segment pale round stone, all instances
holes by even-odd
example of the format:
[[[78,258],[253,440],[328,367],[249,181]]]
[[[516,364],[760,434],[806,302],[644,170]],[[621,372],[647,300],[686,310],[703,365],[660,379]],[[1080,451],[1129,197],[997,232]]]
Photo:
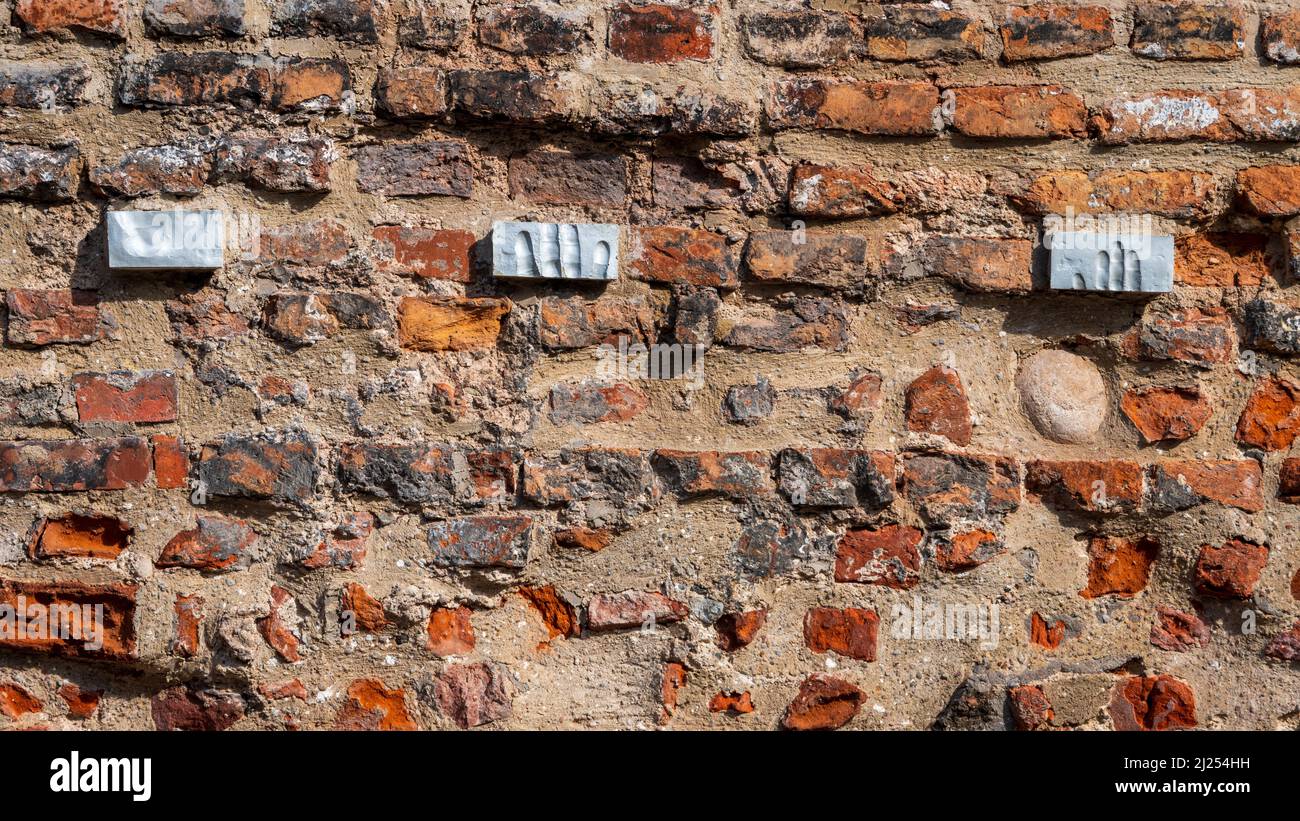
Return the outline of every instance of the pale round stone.
[[[1024,413],[1044,437],[1060,443],[1074,444],[1090,442],[1095,438],[1105,419],[1108,405],[1105,385],[1099,370],[1087,359],[1061,350],[1044,350],[1026,359],[1022,364],[1016,380]]]

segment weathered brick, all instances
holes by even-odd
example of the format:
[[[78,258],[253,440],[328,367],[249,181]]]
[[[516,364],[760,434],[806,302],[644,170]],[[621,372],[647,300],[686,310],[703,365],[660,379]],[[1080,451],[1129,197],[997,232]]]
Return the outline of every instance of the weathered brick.
[[[196,518],[196,527],[179,532],[165,546],[155,565],[162,568],[184,567],[209,572],[225,572],[245,569],[252,564],[253,550],[257,542],[257,533],[243,521],[223,516],[201,515]]]
[[[151,472],[150,450],[146,440],[135,436],[113,439],[26,440],[19,442],[0,442],[0,492],[72,492],[90,490],[119,490],[144,485]]]
[[[276,192],[325,192],[331,190],[331,174],[333,163],[338,157],[336,148],[331,140],[303,135],[293,135],[287,138],[269,137],[238,137],[224,139],[217,151],[214,169],[217,178],[243,181],[253,187]]]
[[[282,111],[330,112],[348,109],[351,105],[351,76],[346,62],[340,58],[282,57],[275,60],[271,67],[271,84],[268,105]]]
[[[32,60],[17,61],[0,61],[0,107],[49,111],[64,111],[81,105],[87,101],[86,92],[91,79],[88,67],[82,62],[55,63]]]
[[[427,637],[425,647],[434,655],[443,658],[471,653],[476,645],[476,639],[471,620],[471,611],[466,606],[438,608],[431,610],[426,627]]]
[[[643,393],[627,383],[604,384],[585,382],[574,384],[564,384],[553,386],[549,396],[550,409],[549,418],[556,425],[628,421],[647,408],[650,400]]]
[[[1264,654],[1269,657],[1280,661],[1291,662],[1300,661],[1300,621],[1297,621],[1286,631],[1275,636],[1265,648]]]
[[[67,148],[51,150],[33,146],[14,144],[2,144],[0,148],[0,198],[27,199],[43,202],[55,202],[74,199],[81,164],[79,154],[75,148]]]
[[[259,249],[258,262],[286,266],[325,266],[345,259],[353,244],[348,225],[339,220],[326,217],[310,221],[263,227],[258,239]]]
[[[626,336],[634,343],[653,343],[657,337],[656,325],[659,317],[654,306],[643,297],[605,297],[589,302],[581,298],[543,297],[538,308],[537,329],[539,340],[545,347],[558,350],[572,350],[601,344],[618,345],[620,336]]]
[[[726,652],[734,652],[750,645],[766,623],[768,610],[755,610],[743,612],[723,614],[714,624],[717,634],[717,645]]]
[[[28,555],[34,559],[78,558],[115,559],[130,542],[134,531],[130,525],[112,516],[89,514],[70,513],[56,518],[40,519],[29,538]]]
[[[6,303],[8,310],[7,342],[12,345],[36,347],[53,344],[87,344],[104,338],[113,320],[101,312],[97,297],[93,292],[69,290],[48,290],[12,289],[6,292]]]
[[[702,230],[665,226],[631,228],[629,247],[624,257],[631,272],[644,280],[667,283],[687,283],[692,285],[731,288],[740,284],[736,258],[724,235]]]
[[[866,696],[857,687],[843,680],[822,674],[814,674],[803,681],[795,698],[788,706],[781,725],[783,729],[799,731],[814,730],[834,730],[847,725],[857,714]]]
[[[1153,143],[1201,140],[1216,142],[1252,141],[1292,141],[1300,137],[1300,88],[1291,88],[1283,91],[1258,88],[1239,88],[1216,92],[1174,90],[1139,93],[1117,97],[1104,103],[1092,119],[1092,127],[1103,144]]]
[[[877,636],[880,619],[874,611],[856,608],[840,608],[819,607],[809,609],[805,615],[803,625],[805,645],[814,653],[832,652],[845,657],[869,662],[877,660]]]
[[[390,326],[391,320],[384,304],[368,295],[345,292],[337,292],[306,294],[285,292],[272,295],[264,307],[262,320],[267,330],[278,339],[294,346],[310,345],[331,337],[341,329],[367,330]]]
[[[873,261],[866,237],[822,232],[764,231],[751,233],[745,249],[745,266],[751,278],[768,283],[799,283],[835,287],[849,287],[862,284],[869,275]]]
[[[1284,378],[1273,376],[1260,382],[1250,396],[1237,424],[1235,439],[1239,444],[1268,451],[1287,450],[1300,432],[1300,386]]]
[[[579,112],[576,106],[580,96],[571,79],[565,76],[524,71],[489,70],[454,70],[449,73],[451,105],[457,114],[470,119],[499,120],[522,125],[558,125],[575,120]]]
[[[1039,138],[1054,139],[1083,137],[1086,133],[1087,110],[1081,98],[1071,91],[1055,85],[1022,86],[1004,85],[954,87],[945,91],[945,106],[950,109],[952,127],[961,134],[971,137],[1006,139],[1028,139]]]
[[[1020,464],[1011,458],[970,454],[936,452],[910,454],[903,458],[902,487],[903,495],[929,523],[948,523],[1004,515],[1017,509],[1021,501]]]
[[[600,154],[581,154],[565,151],[533,150],[510,158],[508,168],[510,192],[512,198],[545,204],[609,206],[623,206],[627,196],[628,162],[623,156]]]
[[[367,552],[367,541],[374,529],[375,518],[372,514],[363,512],[344,515],[337,525],[327,532],[311,553],[297,562],[303,567],[309,569],[329,568],[358,569],[363,565]]]
[[[1030,6],[1007,6],[1004,21],[999,28],[1003,46],[1003,59],[1010,62],[1029,60],[1040,60],[1089,55],[1111,48],[1114,44],[1113,22],[1109,9],[1102,6],[1088,5],[1079,6],[1053,3],[1037,3]]]
[[[1090,539],[1088,548],[1089,564],[1087,587],[1079,593],[1085,599],[1114,595],[1123,598],[1133,598],[1146,588],[1152,565],[1159,555],[1160,547],[1158,541],[1150,537],[1127,538],[1119,537],[1095,536]]]
[[[1057,649],[1066,636],[1067,626],[1065,621],[1057,619],[1050,622],[1036,611],[1031,614],[1030,621],[1030,642],[1046,649],[1053,650]]]
[[[780,452],[777,462],[780,489],[793,505],[813,507],[860,507],[875,509],[888,506],[894,499],[895,460],[892,454],[881,451],[823,448],[800,449],[788,448]]]
[[[1267,217],[1288,217],[1300,214],[1300,166],[1288,165],[1270,165],[1244,169],[1238,172],[1236,178],[1236,190],[1238,202],[1252,213]]]
[[[355,150],[354,155],[357,163],[358,185],[362,191],[393,196],[441,195],[468,198],[472,194],[473,171],[465,144],[459,141],[428,141],[430,142],[368,145]]]
[[[477,726],[509,718],[512,713],[513,688],[506,668],[499,664],[481,662],[472,664],[456,664],[445,667],[435,680],[435,699],[440,711],[463,729]]]
[[[1267,235],[1248,233],[1216,233],[1183,234],[1175,238],[1176,254],[1175,268],[1177,282],[1187,285],[1209,287],[1236,287],[1261,285],[1272,274],[1273,264]]]
[[[186,38],[215,37],[219,36],[240,37],[245,33],[245,0],[145,0],[143,16],[147,31],[155,35]]]
[[[65,385],[57,382],[34,382],[24,379],[0,380],[0,424],[22,426],[38,426],[60,423],[71,419],[71,400]]]
[[[843,79],[808,79],[779,80],[770,88],[766,106],[768,119],[774,128],[822,129],[841,130],[876,136],[929,136],[939,132],[941,125],[938,89],[929,83],[894,81],[869,82]]]
[[[957,372],[941,365],[930,369],[914,380],[905,391],[905,415],[908,431],[938,435],[946,438],[960,446],[969,445],[972,435],[972,425],[969,404],[964,386]]]
[[[546,3],[521,3],[516,5],[502,5],[479,10],[477,22],[478,39],[482,44],[510,54],[538,57],[574,53],[591,40],[591,21],[581,10],[565,9],[562,5]]]
[[[767,379],[759,375],[754,383],[734,385],[728,388],[722,404],[722,410],[728,422],[747,425],[754,425],[771,416],[776,399],[776,391]]]
[[[1278,496],[1279,500],[1291,504],[1300,504],[1300,457],[1289,457],[1283,460],[1279,472],[1279,481]]]
[[[683,604],[660,593],[629,590],[624,592],[599,594],[592,597],[587,606],[587,623],[590,630],[597,631],[637,628],[647,624],[665,624],[679,621],[688,615],[688,608]]]
[[[1210,645],[1211,633],[1209,628],[1197,615],[1162,606],[1157,606],[1157,621],[1151,626],[1150,641],[1153,646],[1167,651],[1178,652],[1192,651]]]
[[[734,691],[723,691],[715,694],[710,700],[708,706],[709,711],[716,713],[724,712],[732,716],[753,713],[756,709],[749,691],[738,692]]]
[[[1023,293],[1032,289],[1033,243],[1028,240],[1005,238],[978,238],[947,236],[934,236],[927,241],[921,256],[922,264],[929,275],[941,277],[969,291],[1000,293]]]
[[[1091,175],[1083,171],[1066,170],[1038,175],[1027,181],[1026,186],[1009,195],[1012,202],[1031,213],[1063,215],[1071,209],[1077,213],[1127,212],[1149,214],[1179,219],[1208,217],[1218,193],[1218,184],[1212,175],[1188,171],[1104,171]]]
[[[76,29],[114,36],[119,38],[124,36],[124,23],[121,4],[116,0],[18,0],[14,8],[14,13],[29,31],[37,32]]]
[[[473,248],[477,240],[473,232],[451,229],[439,229],[416,226],[382,225],[375,228],[372,235],[378,244],[377,263],[382,269],[411,274],[428,279],[439,279],[457,282],[470,282],[473,278]]]
[[[1197,726],[1195,697],[1191,689],[1185,682],[1168,675],[1133,676],[1116,685],[1109,709],[1115,729],[1124,731],[1141,730],[1173,730],[1193,728]]]
[[[328,37],[351,43],[372,44],[377,42],[376,20],[371,0],[278,0],[273,6],[271,36],[292,37]]]
[[[249,325],[246,319],[232,311],[226,302],[224,293],[211,289],[203,289],[196,292],[182,294],[178,299],[168,301],[166,309],[175,336],[185,342],[212,342],[236,338],[249,332]]]
[[[1268,559],[1269,550],[1267,546],[1240,539],[1232,539],[1222,545],[1202,545],[1194,571],[1196,589],[1200,594],[1220,598],[1247,598],[1252,595]]]
[[[429,352],[479,350],[495,347],[502,323],[511,308],[510,300],[493,297],[467,298],[451,297],[404,297],[398,305],[398,338],[402,347],[412,350]]]
[[[1263,56],[1272,62],[1287,65],[1294,65],[1300,63],[1300,11],[1264,13],[1260,26],[1260,49]]]
[[[524,461],[522,491],[525,498],[540,505],[568,504],[573,502],[606,501],[621,509],[647,509],[659,500],[661,491],[646,452],[632,449],[589,447],[563,449],[557,457],[531,456]]]
[[[904,210],[909,200],[907,193],[899,186],[888,180],[875,169],[840,167],[808,163],[802,163],[794,169],[787,201],[792,213],[809,216],[834,218],[891,214]]]
[[[1144,2],[1136,6],[1130,45],[1133,52],[1140,56],[1158,60],[1229,60],[1238,58],[1243,54],[1245,17],[1241,7],[1233,3],[1167,2]]]
[[[1121,346],[1127,356],[1145,360],[1168,360],[1186,362],[1204,368],[1233,361],[1236,353],[1236,331],[1231,319],[1223,309],[1215,308],[1205,310],[1190,308],[1182,311],[1145,316],[1139,326],[1124,336]]]
[[[87,659],[128,660],[136,655],[136,586],[132,584],[91,585],[72,582],[49,582],[0,579],[0,603],[12,615],[24,607],[30,619],[33,604],[45,608],[46,613],[61,611],[60,630],[38,636],[10,629],[0,633],[0,649]],[[96,622],[93,627],[80,617],[93,614]],[[102,619],[99,612],[97,607],[102,607]]]
[[[204,599],[197,595],[177,595],[173,604],[173,613],[175,628],[174,635],[169,647],[171,653],[184,658],[191,658],[197,655],[200,649],[200,629],[203,618]]]
[[[1120,409],[1138,431],[1144,443],[1150,444],[1162,441],[1183,441],[1196,435],[1213,414],[1213,406],[1199,388],[1193,386],[1153,386],[1130,388],[1121,398]]]
[[[67,682],[58,688],[57,693],[68,707],[68,717],[77,720],[84,720],[94,715],[97,710],[104,691],[98,690],[84,689],[73,682]]]
[[[345,635],[352,629],[373,633],[378,632],[390,626],[390,621],[381,602],[370,595],[363,585],[355,582],[350,582],[344,585],[339,595],[339,616],[341,624],[347,626],[341,630]]]
[[[88,177],[91,184],[102,193],[112,196],[138,197],[161,193],[190,196],[200,193],[206,184],[212,166],[204,153],[196,148],[182,145],[164,145],[143,147],[129,151],[113,164],[95,166],[90,169]]]
[[[458,46],[465,31],[469,26],[469,14],[461,14],[453,7],[441,2],[429,2],[425,0],[419,0],[408,5],[408,15],[400,17],[398,21],[398,43],[404,47],[427,50],[442,54],[450,53]]]
[[[444,445],[367,443],[345,443],[340,449],[337,472],[342,486],[349,491],[394,500],[402,504],[439,506],[456,505],[480,506],[487,503],[503,501],[513,496],[515,489],[516,461],[511,451],[499,448],[470,450]]]
[[[974,568],[1000,555],[1005,549],[1005,543],[997,533],[981,528],[973,528],[965,530],[939,531],[932,534],[931,545],[934,555],[934,562],[940,569],[950,572],[963,572]]]
[[[556,545],[563,548],[575,550],[586,550],[594,553],[603,550],[611,545],[615,535],[612,529],[608,528],[600,529],[584,527],[574,527],[555,530],[552,535]]]
[[[838,543],[834,572],[836,581],[844,583],[876,584],[898,589],[909,589],[919,582],[921,558],[918,548],[925,533],[915,528],[898,525],[887,525],[877,528],[861,528],[848,530]]]
[[[287,590],[272,584],[269,614],[255,620],[256,627],[268,646],[272,648],[281,662],[294,663],[302,660],[299,650],[299,641],[290,625],[297,623],[296,602]]]
[[[755,451],[720,452],[716,451],[700,452],[661,449],[654,451],[654,465],[666,488],[683,497],[717,494],[739,499],[771,493],[774,489],[771,473],[769,453]]]
[[[1104,461],[1033,461],[1027,467],[1025,483],[1027,488],[1051,504],[1069,509],[1106,513],[1131,512],[1139,508],[1143,500],[1144,485],[1142,468],[1134,462],[1122,460]]]
[[[871,371],[854,374],[848,386],[841,392],[833,393],[829,398],[827,404],[829,410],[847,419],[857,419],[862,418],[879,409],[883,403],[882,389],[883,381],[881,374]]]
[[[723,343],[731,347],[747,350],[777,352],[792,352],[811,347],[842,351],[848,343],[849,321],[841,302],[802,296],[770,317],[741,320],[735,324],[723,339]]]
[[[247,705],[243,697],[232,691],[205,688],[195,685],[179,685],[161,691],[153,696],[150,703],[152,716],[156,729],[163,731],[198,731],[213,732],[227,729],[246,716]]]
[[[80,373],[73,376],[73,387],[79,417],[82,422],[135,422],[142,423],[175,421],[177,414],[177,386],[175,376],[171,371],[116,371],[109,373]]]
[[[1044,730],[1050,728],[1055,717],[1054,709],[1039,685],[1020,685],[1008,689],[1008,699],[1009,709],[1017,730],[1023,731]]]
[[[652,165],[653,198],[656,204],[667,207],[698,209],[740,207],[744,200],[741,181],[695,158],[687,157],[655,158]]]
[[[239,497],[289,503],[304,503],[314,497],[320,474],[315,441],[303,430],[289,429],[258,434],[230,434],[204,445],[199,458],[199,478],[207,494],[218,497]]]
[[[247,107],[265,105],[270,98],[273,83],[272,66],[269,61],[246,55],[223,52],[180,52],[170,51],[148,58],[127,57],[123,64],[117,90],[118,99],[123,105],[139,107],[208,105],[220,104]]]
[[[440,117],[449,111],[449,84],[444,70],[437,68],[424,66],[385,67],[379,71],[375,89],[375,99],[377,107],[390,117],[399,119]]]
[[[389,689],[380,679],[369,678],[354,680],[347,688],[347,699],[335,718],[334,728],[344,730],[413,731],[419,729],[408,710],[406,702],[406,691],[400,688]]]
[[[1148,504],[1155,512],[1167,512],[1183,510],[1202,504],[1217,503],[1251,512],[1259,511],[1263,507],[1261,467],[1259,463],[1251,459],[1233,460],[1187,460],[1167,459],[1149,466],[1147,485]]]
[[[676,83],[669,87],[633,80],[609,80],[598,83],[591,95],[591,128],[599,134],[653,136],[667,133],[728,136],[737,137],[752,134],[757,128],[759,107],[754,95],[737,93],[712,85]]]
[[[861,51],[861,29],[855,18],[841,13],[800,10],[777,10],[744,14],[741,19],[740,28],[746,51],[750,57],[764,64],[789,68],[809,68],[826,67],[850,60]]]
[[[886,6],[880,14],[867,17],[863,22],[867,54],[874,59],[885,61],[958,61],[979,58],[984,39],[983,29],[979,21],[955,12],[923,6]]]
[[[612,9],[609,16],[608,48],[614,56],[630,61],[644,63],[670,63],[685,60],[708,60],[712,55],[717,13],[717,6],[698,7],[676,6],[663,3],[636,3],[626,2]]]
[[[432,562],[443,567],[464,568],[498,567],[512,570],[521,570],[526,566],[530,547],[534,540],[535,526],[531,516],[496,516],[484,515],[437,522],[430,525],[427,533],[428,543],[433,555]]]
[[[546,627],[550,639],[580,635],[581,627],[577,609],[567,596],[551,585],[541,587],[524,587],[519,590],[520,595],[537,613]]]

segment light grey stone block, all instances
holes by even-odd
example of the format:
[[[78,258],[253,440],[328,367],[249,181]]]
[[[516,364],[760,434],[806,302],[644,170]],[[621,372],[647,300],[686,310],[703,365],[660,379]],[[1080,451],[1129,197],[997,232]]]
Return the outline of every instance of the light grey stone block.
[[[1174,244],[1172,235],[1116,234],[1081,232],[1059,232],[1048,234],[1045,241],[1050,251],[1050,283],[1053,290],[1118,291],[1152,293],[1167,292],[1172,289],[1174,268]]]
[[[492,231],[493,271],[494,277],[528,279],[564,279],[606,281],[618,279],[619,226],[608,224],[575,224],[495,222]]]
[[[221,211],[213,210],[172,210],[168,211],[110,211],[106,213],[107,226],[108,263],[110,269],[129,269],[213,270],[222,267],[224,260],[224,218]]]

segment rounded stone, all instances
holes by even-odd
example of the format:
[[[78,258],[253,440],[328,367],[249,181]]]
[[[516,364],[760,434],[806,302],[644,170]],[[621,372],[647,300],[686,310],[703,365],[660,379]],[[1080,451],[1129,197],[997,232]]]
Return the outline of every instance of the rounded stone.
[[[1060,443],[1075,444],[1090,442],[1095,438],[1105,419],[1108,405],[1105,385],[1098,368],[1085,358],[1061,350],[1044,350],[1033,355],[1022,363],[1016,381],[1024,413],[1044,437]]]

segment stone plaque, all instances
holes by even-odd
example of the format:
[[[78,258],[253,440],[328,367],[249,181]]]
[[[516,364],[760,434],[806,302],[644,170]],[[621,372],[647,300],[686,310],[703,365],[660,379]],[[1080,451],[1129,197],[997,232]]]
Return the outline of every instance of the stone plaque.
[[[223,266],[224,220],[222,212],[214,210],[192,211],[172,210],[168,211],[110,211],[106,213],[107,229],[108,263],[110,269],[133,269],[214,270]]]
[[[1049,234],[1045,240],[1050,252],[1050,283],[1052,289],[1152,293],[1167,292],[1172,289],[1174,266],[1174,244],[1172,235],[1114,234],[1083,232],[1058,232]]]
[[[495,222],[492,233],[493,276],[504,278],[535,279],[562,279],[608,281],[618,279],[619,226],[608,224],[574,224]]]

